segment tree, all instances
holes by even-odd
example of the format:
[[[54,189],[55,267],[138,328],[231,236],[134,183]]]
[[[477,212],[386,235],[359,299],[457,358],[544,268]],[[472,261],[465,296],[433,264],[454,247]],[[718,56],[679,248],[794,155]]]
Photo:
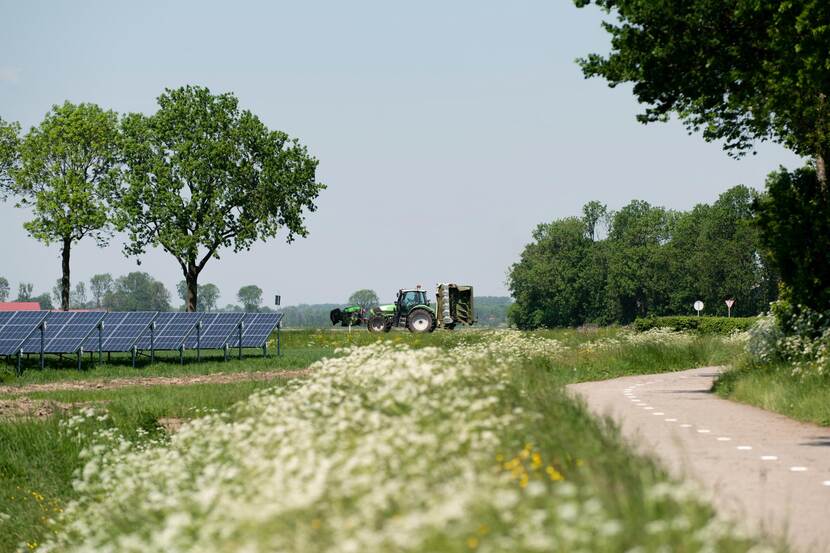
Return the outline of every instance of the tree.
[[[578,218],[568,218],[539,225],[533,233],[533,242],[526,246],[518,263],[513,265],[508,276],[508,284],[515,301],[509,312],[510,320],[521,329],[578,325],[592,319],[597,314],[596,297],[600,297],[603,289],[604,270],[596,254],[598,246],[590,238],[586,224]]]
[[[45,293],[38,296],[33,297],[28,301],[39,303],[41,310],[51,310],[55,308],[49,294]]]
[[[245,311],[249,312],[253,312],[257,311],[262,302],[262,296],[263,292],[262,289],[255,285],[248,285],[240,288],[238,292],[237,298],[243,305]]]
[[[9,299],[10,287],[8,280],[4,277],[0,277],[0,302],[5,302]]]
[[[586,226],[588,236],[593,240],[597,240],[598,230],[598,224],[608,216],[606,205],[596,201],[591,201],[583,206],[583,220]]]
[[[198,293],[197,310],[208,312],[216,309],[220,292],[218,288],[215,284],[209,283],[204,285],[198,285]],[[179,296],[186,304],[188,291],[187,283],[183,280],[177,284],[177,292]]]
[[[771,140],[783,144],[801,156],[814,158],[821,190],[816,192],[827,195],[827,161],[830,150],[830,47],[830,3],[821,1],[771,2],[752,0],[713,1],[707,0],[667,0],[658,4],[650,0],[574,0],[578,8],[592,3],[617,16],[617,23],[602,23],[611,38],[611,53],[606,56],[592,54],[580,61],[585,76],[603,76],[612,87],[629,81],[639,101],[648,107],[638,118],[643,123],[667,120],[671,113],[677,114],[690,131],[702,131],[706,140],[723,140],[725,150],[738,157],[753,148],[755,141]]]
[[[103,300],[107,293],[111,291],[113,284],[113,278],[109,273],[93,275],[90,279],[90,289],[95,308],[101,308]]]
[[[33,288],[33,284],[21,282],[18,288],[18,296],[16,301],[20,302],[24,302],[31,301]]]
[[[142,272],[132,272],[115,280],[111,291],[106,294],[103,301],[104,307],[116,311],[168,311],[170,307],[170,293],[162,283],[152,278],[149,274]]]
[[[756,200],[756,207],[763,245],[769,253],[787,286],[787,298],[796,306],[803,305],[821,312],[830,310],[830,198],[817,192],[821,186],[813,168],[803,168],[791,173],[782,168],[778,171],[771,173],[767,180],[767,193]]]
[[[0,199],[4,199],[6,194],[10,189],[12,181],[11,176],[11,172],[16,166],[19,159],[19,125],[15,123],[7,123],[0,118]]]
[[[19,198],[18,207],[30,206],[33,211],[33,219],[24,224],[25,229],[35,238],[47,244],[57,241],[61,247],[62,272],[60,305],[65,311],[70,306],[70,259],[72,245],[87,236],[92,236],[102,245],[106,243],[108,220],[107,192],[115,176],[118,159],[118,126],[116,114],[92,104],[72,104],[67,102],[60,106],[54,106],[38,127],[32,128],[21,141],[19,147],[19,166],[10,170],[9,190]]]
[[[220,248],[231,248],[235,252],[247,249],[256,241],[275,237],[281,229],[286,229],[289,244],[297,236],[307,236],[303,213],[316,211],[314,201],[324,186],[316,181],[317,160],[308,155],[306,148],[282,132],[269,130],[252,112],[238,109],[238,100],[230,93],[214,95],[206,88],[188,86],[174,90],[168,89],[158,98],[159,109],[154,115],[130,114],[123,121],[125,167],[123,182],[117,192],[118,228],[127,231],[129,240],[124,251],[130,255],[141,255],[150,247],[161,247],[178,261],[187,285],[187,311],[197,309],[199,274],[211,258],[218,258]]]
[[[378,305],[379,303],[379,299],[375,291],[368,289],[362,289],[354,292],[348,299],[348,304],[353,305],[358,305],[365,310]]]

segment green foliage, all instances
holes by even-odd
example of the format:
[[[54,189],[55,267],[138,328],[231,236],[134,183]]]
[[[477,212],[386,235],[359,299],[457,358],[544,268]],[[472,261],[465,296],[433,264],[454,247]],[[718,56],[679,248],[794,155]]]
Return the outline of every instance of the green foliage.
[[[111,291],[114,282],[111,273],[93,275],[90,279],[90,291],[92,295],[92,300],[95,308],[99,308],[102,307],[103,300],[107,293]]]
[[[204,285],[198,285],[197,311],[206,312],[217,310],[217,302],[220,295],[219,288],[214,284],[208,283]],[[182,280],[177,285],[177,292],[180,298],[184,301],[186,308],[188,288],[186,281]]]
[[[675,331],[696,331],[705,334],[729,335],[736,331],[747,331],[758,321],[757,317],[709,317],[687,316],[666,316],[662,317],[650,317],[637,319],[634,323],[635,330],[645,331],[657,328],[668,328]]]
[[[254,312],[258,311],[259,307],[262,303],[263,299],[262,298],[263,290],[255,285],[247,285],[240,288],[237,295],[238,300],[242,303],[245,311],[250,312]]]
[[[675,212],[640,201],[634,201],[608,216],[609,225],[607,238],[595,239],[591,227],[598,219],[599,204],[586,206],[584,219],[568,218],[539,226],[509,275],[509,285],[516,302],[510,310],[510,320],[521,329],[579,325],[587,323],[628,323],[643,317],[689,313],[695,300],[703,300],[709,314],[727,315],[726,299],[736,299],[732,314],[740,316],[755,315],[765,310],[777,296],[777,276],[762,253],[757,229],[752,225],[752,207],[756,193],[739,185],[722,194],[714,204],[696,206],[689,212]]]
[[[18,123],[7,123],[0,117],[0,199],[3,199],[8,192],[12,182],[11,172],[19,160],[19,133],[20,129]]]
[[[51,296],[47,293],[40,294],[42,295],[32,297],[29,301],[36,302],[40,304],[40,309],[47,310],[51,310],[55,308]]]
[[[579,61],[585,75],[604,77],[612,87],[624,83],[633,83],[633,92],[647,108],[638,118],[642,122],[666,121],[671,113],[678,114],[690,131],[702,131],[706,140],[722,140],[725,149],[736,156],[754,148],[755,141],[772,140],[784,144],[798,154],[823,159],[830,150],[830,113],[827,98],[830,93],[830,48],[830,3],[819,0],[792,2],[681,0],[667,0],[659,3],[647,0],[574,0],[579,7],[593,3],[612,14],[618,21],[603,22],[603,27],[611,36],[611,52],[606,56],[593,54]]]
[[[787,298],[796,305],[803,305],[818,311],[830,311],[830,196],[822,193],[822,185],[818,180],[814,168],[802,168],[790,173],[783,168],[770,174],[767,180],[767,193],[756,202],[762,244],[767,249],[785,284]]]
[[[67,102],[60,106],[54,106],[41,123],[26,134],[19,145],[19,162],[9,172],[11,178],[7,189],[18,198],[18,207],[31,207],[34,217],[23,226],[33,237],[47,244],[58,241],[62,249],[62,290],[61,307],[68,310],[70,299],[70,254],[73,244],[87,236],[92,236],[101,244],[106,244],[109,210],[106,198],[117,173],[119,133],[116,114],[92,104],[72,104]]]
[[[170,311],[170,294],[163,283],[152,278],[149,274],[142,272],[132,272],[115,280],[111,291],[107,292],[103,299],[103,306],[112,311]]]
[[[347,301],[347,304],[352,305],[358,305],[365,310],[378,305],[379,303],[379,299],[377,294],[374,290],[366,289],[362,289],[354,292]]]
[[[0,277],[0,302],[5,302],[9,299],[10,288],[9,281],[4,277]]]
[[[21,302],[32,301],[33,285],[32,283],[28,283],[20,282],[18,288],[18,296],[15,301]]]
[[[141,256],[148,247],[161,247],[178,261],[189,288],[187,310],[196,310],[198,276],[208,261],[219,256],[220,248],[230,248],[236,252],[249,249],[255,241],[274,237],[284,228],[289,243],[297,236],[306,236],[305,213],[317,210],[314,201],[324,186],[316,181],[317,160],[308,155],[306,148],[280,131],[271,131],[251,112],[239,109],[237,99],[230,93],[215,95],[203,87],[187,86],[173,90],[168,89],[158,98],[159,108],[154,115],[129,114],[123,120],[125,170],[123,184],[117,191],[117,226],[129,234],[124,253]]]

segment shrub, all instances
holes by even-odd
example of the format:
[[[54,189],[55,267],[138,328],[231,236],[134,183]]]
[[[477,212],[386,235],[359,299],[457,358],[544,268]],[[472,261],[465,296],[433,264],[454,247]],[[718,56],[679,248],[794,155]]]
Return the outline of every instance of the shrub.
[[[657,328],[668,328],[674,331],[695,331],[705,334],[729,335],[735,332],[748,331],[758,319],[757,317],[708,317],[686,316],[666,316],[662,317],[650,317],[637,319],[634,323],[635,330],[642,332]]]

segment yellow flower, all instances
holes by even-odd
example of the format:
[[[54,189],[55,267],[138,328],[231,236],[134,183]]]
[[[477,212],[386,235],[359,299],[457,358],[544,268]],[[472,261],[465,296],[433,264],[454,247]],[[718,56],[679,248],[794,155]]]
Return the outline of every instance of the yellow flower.
[[[546,472],[549,476],[551,480],[555,481],[559,481],[564,480],[564,476],[555,468],[549,465],[546,469]]]
[[[466,543],[469,549],[476,549],[479,544],[479,542],[478,538],[474,536],[471,536],[467,538]]]

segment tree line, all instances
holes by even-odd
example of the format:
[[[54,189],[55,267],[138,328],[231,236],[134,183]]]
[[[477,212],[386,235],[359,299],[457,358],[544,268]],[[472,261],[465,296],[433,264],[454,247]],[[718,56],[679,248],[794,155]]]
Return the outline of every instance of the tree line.
[[[182,303],[179,307],[174,305],[171,293],[164,284],[145,272],[137,271],[115,278],[109,273],[97,274],[92,276],[87,283],[80,281],[69,292],[69,309],[101,309],[111,311],[158,311],[187,310],[188,289],[185,281],[180,281],[175,290]],[[263,306],[263,290],[255,285],[242,286],[236,294],[237,304],[230,303],[219,307],[220,290],[215,284],[207,283],[199,286],[197,310],[207,312],[220,310],[253,312],[270,311],[270,308]],[[60,278],[50,293],[34,294],[32,283],[19,282],[17,297],[12,301],[40,303],[41,309],[53,309],[63,300],[62,287],[62,280]],[[11,288],[8,280],[0,275],[0,303],[11,300]]]
[[[726,299],[735,299],[732,315],[754,315],[768,309],[769,303],[777,298],[778,276],[763,251],[759,230],[753,221],[753,206],[758,200],[758,193],[744,186],[737,186],[724,193],[712,204],[699,204],[689,211],[674,211],[636,199],[617,211],[609,212],[603,204],[595,201],[584,205],[582,217],[570,217],[539,225],[533,233],[533,241],[525,247],[518,262],[511,267],[508,279],[509,288],[516,301],[510,312],[510,320],[521,329],[592,324],[631,323],[635,318],[651,315],[694,314],[692,306],[696,300],[704,301],[706,314],[727,315]]]
[[[199,305],[199,277],[208,262],[226,248],[236,252],[249,249],[255,241],[270,239],[285,230],[287,242],[307,235],[305,215],[316,210],[315,201],[324,185],[316,181],[317,160],[308,154],[306,147],[282,132],[270,130],[249,110],[241,110],[233,93],[213,94],[205,87],[189,86],[165,90],[158,98],[158,110],[150,116],[138,113],[122,115],[89,103],[74,104],[69,102],[53,107],[39,125],[22,134],[20,124],[0,121],[0,199],[12,199],[18,207],[31,209],[32,218],[23,225],[30,235],[45,244],[58,243],[61,254],[60,308],[70,309],[72,290],[70,266],[72,247],[80,240],[91,239],[103,247],[116,231],[127,237],[123,249],[126,256],[140,256],[149,248],[161,248],[175,259],[183,273],[186,310],[195,311]]]

